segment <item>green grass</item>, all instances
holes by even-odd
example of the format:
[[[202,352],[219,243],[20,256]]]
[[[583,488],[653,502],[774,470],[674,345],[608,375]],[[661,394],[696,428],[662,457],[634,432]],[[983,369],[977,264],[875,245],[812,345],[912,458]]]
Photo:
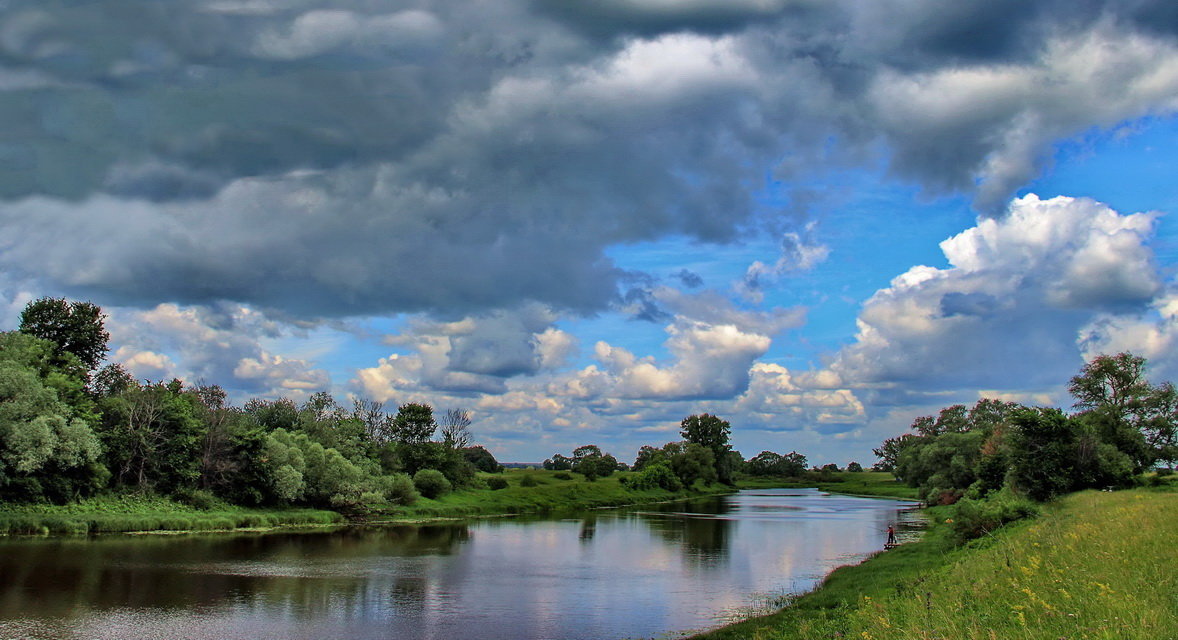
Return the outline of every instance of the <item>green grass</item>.
[[[65,505],[34,504],[0,505],[0,534],[24,535],[77,534],[155,531],[206,531],[316,524],[341,523],[344,518],[335,512],[311,509],[253,509],[218,503],[210,509],[199,509],[164,497],[136,494],[102,496]]]
[[[950,639],[1137,639],[1178,638],[1178,540],[1173,523],[1178,522],[1178,492],[1164,488],[1073,494],[1047,506],[1040,518],[1016,523],[963,547],[953,548],[944,522],[932,527],[924,539],[875,556],[860,565],[838,569],[816,591],[800,597],[781,613],[736,624],[701,636],[709,640],[747,638],[762,640],[853,638],[865,640]],[[933,516],[944,517],[944,511],[933,509]]]
[[[765,488],[774,487],[797,488],[816,488],[825,491],[856,495],[885,497],[918,500],[918,490],[896,480],[890,472],[831,472],[813,473],[803,478],[770,478],[756,477],[743,480],[738,484],[742,488]]]
[[[636,491],[628,489],[621,484],[622,472],[590,482],[578,474],[565,471],[572,479],[563,480],[556,477],[557,472],[534,469],[512,469],[498,475],[507,480],[508,486],[502,489],[466,488],[432,499],[420,498],[412,505],[389,509],[373,514],[373,520],[407,520],[494,515],[539,514],[621,506],[695,497],[705,495],[730,492],[733,488],[718,484],[705,487],[698,486],[690,491],[671,492],[659,489]],[[536,484],[532,486],[520,486],[524,478],[532,478]]]

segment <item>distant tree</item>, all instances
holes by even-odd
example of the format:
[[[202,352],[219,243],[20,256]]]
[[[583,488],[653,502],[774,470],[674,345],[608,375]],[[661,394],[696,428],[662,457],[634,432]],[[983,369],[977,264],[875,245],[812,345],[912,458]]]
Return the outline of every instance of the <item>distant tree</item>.
[[[846,471],[849,472],[855,472],[853,473],[863,472],[863,467],[857,462],[853,461],[847,464]]]
[[[837,464],[833,463],[829,463],[822,466],[820,470],[824,472],[838,472],[839,468]]]
[[[557,471],[563,471],[572,470],[574,460],[558,453],[543,462],[543,469]]]
[[[574,449],[572,459],[572,470],[585,476],[586,480],[593,481],[600,477],[605,477],[610,475],[618,469],[618,462],[613,456],[605,453],[596,445],[585,445]]]
[[[716,474],[720,482],[731,484],[731,469],[729,469],[727,452],[731,449],[729,438],[732,425],[716,416],[706,413],[687,417],[681,423],[680,435],[687,441],[706,447],[712,451]]]
[[[911,434],[902,434],[904,435],[886,439],[879,448],[873,449],[873,453],[880,459],[873,468],[880,471],[890,471],[894,473],[900,453],[906,448],[920,441],[922,437]],[[903,477],[897,476],[901,481]]]
[[[417,403],[408,403],[400,406],[394,421],[394,439],[401,443],[420,443],[430,441],[437,427],[433,414],[432,405]]]
[[[632,471],[640,471],[649,465],[665,459],[663,451],[650,445],[643,445],[638,452],[636,459],[632,467]]]
[[[121,365],[117,363],[111,363],[98,370],[90,384],[91,391],[98,397],[108,397],[120,394],[135,383],[134,377]]]
[[[493,454],[484,447],[479,446],[461,448],[461,451],[466,460],[474,466],[478,470],[489,473],[500,473],[504,471],[504,467],[497,461]]]
[[[472,422],[469,411],[462,408],[454,408],[446,411],[439,423],[444,443],[456,449],[464,449],[469,446],[471,435],[469,428]]]
[[[93,371],[104,358],[108,350],[109,333],[104,329],[104,315],[99,307],[89,302],[70,302],[64,299],[44,297],[29,303],[21,313],[19,331],[55,343],[61,352],[73,354],[89,371]]]

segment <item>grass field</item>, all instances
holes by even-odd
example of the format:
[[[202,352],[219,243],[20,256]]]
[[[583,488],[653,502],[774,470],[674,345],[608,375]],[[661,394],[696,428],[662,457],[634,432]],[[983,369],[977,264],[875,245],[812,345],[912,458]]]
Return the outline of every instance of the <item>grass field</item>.
[[[219,503],[203,510],[167,498],[137,494],[98,497],[67,505],[0,505],[0,534],[32,535],[105,533],[151,531],[206,531],[300,525],[341,523],[344,519],[340,514],[330,511],[310,509],[252,509]]]
[[[1178,639],[1178,512],[1178,490],[1164,489],[1076,493],[1046,507],[1041,517],[1007,526],[994,534],[957,549],[950,543],[947,526],[933,526],[923,540],[880,554],[862,564],[836,570],[817,591],[800,597],[789,607],[773,615],[740,623],[700,636],[709,640],[748,638],[763,640],[850,638],[866,640],[958,639]],[[931,515],[943,518],[944,511],[933,509]]]
[[[863,472],[825,472],[813,473],[811,477],[795,479],[753,478],[740,482],[741,488],[757,488],[778,487],[795,488],[812,487],[825,491],[856,495],[885,497],[917,500],[918,490],[896,480],[892,473],[865,471]]]
[[[571,511],[646,503],[694,497],[733,491],[731,487],[717,484],[706,486],[697,485],[693,490],[674,492],[657,489],[638,491],[628,489],[621,484],[622,473],[588,482],[580,474],[533,469],[510,469],[501,474],[493,474],[507,481],[508,487],[496,490],[481,488],[460,490],[432,499],[420,498],[412,505],[398,507],[374,514],[372,519],[406,520],[494,515],[536,514]],[[484,479],[490,478],[491,474],[484,474]]]

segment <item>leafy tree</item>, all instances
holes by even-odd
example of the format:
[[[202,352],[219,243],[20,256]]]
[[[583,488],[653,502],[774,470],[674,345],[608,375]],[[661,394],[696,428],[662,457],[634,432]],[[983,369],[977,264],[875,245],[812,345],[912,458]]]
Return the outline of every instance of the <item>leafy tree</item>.
[[[672,442],[664,445],[663,449],[665,460],[684,486],[690,487],[698,480],[706,484],[717,482],[715,459],[711,448],[692,442]]]
[[[570,458],[558,453],[543,462],[543,469],[557,471],[566,471],[572,469],[574,461]]]
[[[504,471],[504,467],[495,459],[494,455],[485,448],[481,446],[474,446],[460,449],[466,461],[473,465],[477,470],[489,473],[500,473]]]
[[[607,477],[617,470],[618,462],[613,456],[602,452],[597,445],[585,445],[574,449],[572,460],[572,470],[585,476],[586,480],[593,481],[600,477]]]
[[[860,463],[853,461],[847,464],[846,471],[849,472],[855,472],[853,473],[863,472],[863,469]]]
[[[103,416],[100,434],[106,449],[108,464],[116,482],[123,485],[154,489],[167,494],[181,488],[195,488],[199,479],[203,426],[196,416],[196,398],[184,392],[182,382],[175,380],[169,383],[135,384],[116,396],[101,401]]]
[[[1082,418],[1096,430],[1102,441],[1116,447],[1133,461],[1135,472],[1139,472],[1156,461],[1173,455],[1178,402],[1172,385],[1166,384],[1154,387],[1144,377],[1145,359],[1125,352],[1110,356],[1101,354],[1088,363],[1070,381],[1069,390],[1076,399],[1076,407],[1083,409]]]
[[[244,405],[244,411],[254,419],[260,427],[267,431],[282,429],[289,431],[296,428],[299,421],[299,409],[289,398],[281,398],[271,401],[260,399],[251,399]]]
[[[640,471],[649,465],[665,459],[663,451],[650,445],[643,445],[638,452],[636,459],[632,467],[632,471]]]
[[[72,354],[90,371],[96,369],[108,351],[109,334],[104,327],[105,316],[99,307],[89,302],[70,302],[64,299],[46,297],[30,302],[23,310],[20,317],[20,332],[50,341],[56,345],[59,352]]]
[[[873,467],[877,470],[895,472],[899,457],[903,450],[921,441],[922,436],[910,434],[904,434],[893,438],[886,438],[879,448],[873,449],[873,453],[879,458],[879,462]],[[898,474],[897,478],[903,480]]]
[[[89,424],[77,417],[69,406],[59,401],[54,390],[46,385],[36,371],[11,360],[0,359],[0,497],[16,501],[45,499],[60,502],[91,494],[103,485],[109,473],[100,463],[100,443]]]
[[[355,397],[353,401],[352,419],[358,421],[363,424],[369,440],[380,445],[387,444],[393,440],[393,418],[384,411],[384,403],[361,397]]]
[[[396,415],[393,428],[394,440],[400,443],[421,443],[429,441],[433,435],[437,427],[436,423],[433,417],[433,409],[429,404],[408,403],[400,406]]]
[[[731,448],[729,441],[731,430],[730,424],[716,416],[707,413],[699,415],[693,415],[686,418],[681,422],[680,434],[687,442],[694,443],[707,448],[712,451],[716,475],[720,482],[731,484],[731,470],[728,463],[727,453]]]

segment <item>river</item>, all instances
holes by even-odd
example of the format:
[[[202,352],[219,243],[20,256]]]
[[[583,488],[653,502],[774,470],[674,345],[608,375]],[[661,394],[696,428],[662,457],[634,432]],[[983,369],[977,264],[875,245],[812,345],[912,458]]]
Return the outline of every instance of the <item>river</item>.
[[[835,495],[806,489],[749,491],[686,502],[590,512],[566,519],[503,518],[417,526],[376,526],[278,532],[205,535],[116,535],[87,538],[16,538],[0,540],[0,638],[105,639],[181,638],[262,640],[329,638],[400,640],[614,639],[669,636],[714,626],[780,596],[810,589],[833,568],[859,560],[882,547],[889,522],[916,526],[911,503]]]

